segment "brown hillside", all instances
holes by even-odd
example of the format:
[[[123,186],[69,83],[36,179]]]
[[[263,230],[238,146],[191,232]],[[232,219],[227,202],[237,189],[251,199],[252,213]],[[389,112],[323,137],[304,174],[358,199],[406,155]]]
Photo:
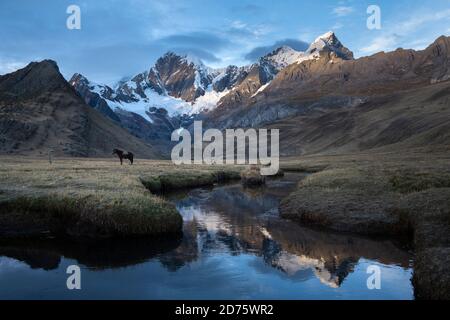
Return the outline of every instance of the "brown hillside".
[[[83,101],[61,75],[55,61],[46,60],[38,63],[34,62],[22,69],[10,74],[0,76],[0,154],[14,154],[33,155],[46,154],[52,149],[55,155],[80,156],[111,156],[112,149],[119,148],[135,153],[137,157],[150,158],[159,157],[153,148],[132,135],[98,112],[87,105]]]

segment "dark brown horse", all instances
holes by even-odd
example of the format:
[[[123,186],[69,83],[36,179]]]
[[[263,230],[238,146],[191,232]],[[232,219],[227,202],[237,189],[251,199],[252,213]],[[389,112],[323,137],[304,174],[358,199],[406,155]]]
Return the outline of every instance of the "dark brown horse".
[[[134,157],[133,153],[129,152],[127,153],[123,151],[118,149],[114,149],[112,154],[115,155],[117,155],[119,158],[121,165],[123,164],[123,159],[127,159],[130,161],[130,165],[134,164],[133,163]]]

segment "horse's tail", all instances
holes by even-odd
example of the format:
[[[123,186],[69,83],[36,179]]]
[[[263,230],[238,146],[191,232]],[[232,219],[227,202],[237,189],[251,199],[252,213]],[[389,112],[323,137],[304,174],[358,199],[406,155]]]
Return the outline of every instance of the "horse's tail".
[[[132,163],[130,164],[133,164],[134,158],[134,154],[130,152],[128,154],[130,162]]]

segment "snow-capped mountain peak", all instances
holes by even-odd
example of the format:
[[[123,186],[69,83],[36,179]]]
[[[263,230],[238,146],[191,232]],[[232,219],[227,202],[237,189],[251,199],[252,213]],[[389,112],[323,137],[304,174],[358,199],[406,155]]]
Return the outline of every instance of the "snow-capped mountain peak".
[[[75,73],[69,82],[71,85],[75,87],[76,85],[83,86],[85,90],[89,90],[89,91],[105,97],[112,97],[114,94],[114,90],[110,87],[106,85],[100,84],[90,81],[84,76],[82,74],[76,73]]]
[[[329,31],[325,33],[316,38],[313,43],[321,42],[321,41],[329,43],[331,41],[333,41],[337,39],[334,32],[333,31]]]
[[[97,99],[103,99],[112,110],[126,110],[136,113],[148,119],[148,109],[153,108],[164,108],[170,117],[177,114],[194,114],[215,109],[228,95],[231,102],[254,97],[265,90],[280,71],[293,64],[318,59],[324,51],[334,52],[343,59],[353,59],[353,53],[343,46],[334,33],[330,31],[318,37],[305,52],[295,50],[285,45],[260,58],[257,63],[242,67],[230,66],[220,69],[213,69],[205,65],[201,59],[191,54],[180,54],[170,51],[161,56],[149,70],[121,80],[114,88],[94,83],[79,75],[74,75],[72,84],[82,95],[97,103]]]
[[[344,59],[353,59],[353,53],[343,46],[336,36],[334,32],[330,31],[316,38],[305,52],[296,50],[286,45],[278,48],[260,59],[260,63],[267,71],[273,75],[290,65],[303,62],[308,60],[317,59],[323,51],[327,50],[335,53],[340,57]]]
[[[182,60],[186,62],[188,65],[192,65],[197,68],[200,69],[207,69],[202,60],[196,56],[192,54],[186,54],[180,56]]]
[[[335,53],[339,57],[346,60],[350,60],[353,59],[353,53],[348,49],[342,45],[342,44],[336,36],[334,32],[330,31],[316,38],[314,42],[313,41],[305,53],[309,55],[313,54],[327,50]]]
[[[269,60],[270,60],[278,71],[296,62],[304,56],[304,52],[297,51],[288,46],[282,46],[265,57]]]

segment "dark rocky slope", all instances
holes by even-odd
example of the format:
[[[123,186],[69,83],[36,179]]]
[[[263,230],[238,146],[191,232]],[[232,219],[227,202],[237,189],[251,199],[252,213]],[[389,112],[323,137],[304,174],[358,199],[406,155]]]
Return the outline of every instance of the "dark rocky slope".
[[[78,156],[110,156],[112,148],[121,148],[135,153],[139,157],[152,158],[160,156],[154,149],[120,127],[113,121],[85,104],[83,100],[61,75],[55,61],[45,60],[39,63],[34,62],[20,70],[0,77],[0,153],[7,154],[22,154],[33,155],[46,154],[52,149],[55,155]]]

